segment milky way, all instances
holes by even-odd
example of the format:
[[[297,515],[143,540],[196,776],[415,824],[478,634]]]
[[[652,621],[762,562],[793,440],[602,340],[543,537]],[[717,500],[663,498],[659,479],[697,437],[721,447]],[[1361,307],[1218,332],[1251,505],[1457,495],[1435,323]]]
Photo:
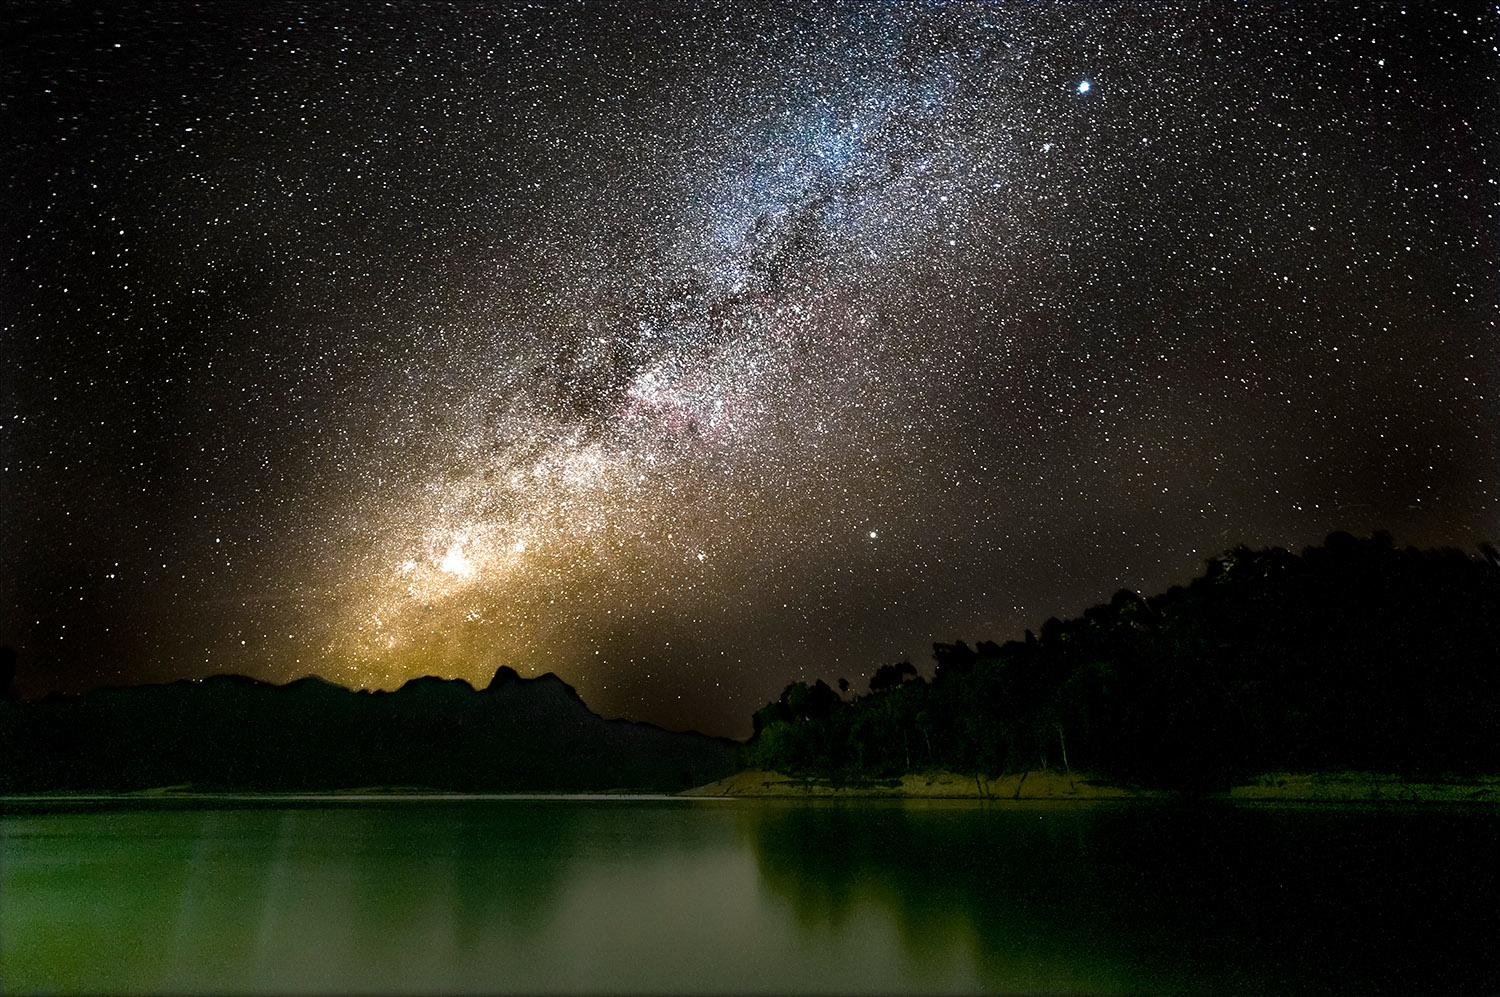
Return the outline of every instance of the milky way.
[[[282,681],[313,672],[351,686],[391,687],[425,673],[485,682],[498,665],[563,675],[601,712],[742,735],[755,708],[795,678],[861,678],[903,656],[925,665],[932,640],[1004,639],[1130,588],[1150,593],[1193,576],[1203,559],[1239,543],[1303,546],[1336,529],[1391,529],[1401,543],[1475,545],[1497,530],[1497,11],[1383,4],[1058,4],[877,6],[396,4],[392,6],[142,4],[114,10],[13,6],[3,87],[9,135],[4,302],[4,630],[28,694],[234,671]]]

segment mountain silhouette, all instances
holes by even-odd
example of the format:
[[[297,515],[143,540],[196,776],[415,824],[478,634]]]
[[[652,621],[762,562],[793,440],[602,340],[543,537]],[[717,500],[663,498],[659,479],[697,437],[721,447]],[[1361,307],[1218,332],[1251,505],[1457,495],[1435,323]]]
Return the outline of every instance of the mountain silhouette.
[[[590,710],[573,688],[552,673],[529,679],[504,666],[482,692],[461,679],[417,678],[393,692],[352,691],[312,675],[281,686],[234,674],[157,685],[105,688],[74,696],[52,696],[37,702],[0,701],[0,792],[67,790],[125,791],[186,784],[197,790],[290,791],[392,786],[465,791],[676,791],[733,772],[737,743],[692,732],[674,733],[646,723],[604,719]]]

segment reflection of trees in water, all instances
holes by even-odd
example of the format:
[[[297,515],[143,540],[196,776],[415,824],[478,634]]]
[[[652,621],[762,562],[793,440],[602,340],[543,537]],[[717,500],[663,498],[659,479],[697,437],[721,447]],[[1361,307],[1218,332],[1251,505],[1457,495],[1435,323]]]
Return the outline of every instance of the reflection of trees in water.
[[[965,933],[974,938],[982,979],[997,985],[1036,987],[1130,988],[1129,962],[1098,943],[1102,920],[1096,902],[1095,863],[1091,860],[1090,815],[1085,811],[982,810],[966,807],[828,804],[755,807],[745,812],[751,841],[765,882],[792,903],[801,926],[844,923],[860,904],[876,903],[892,913],[909,956],[921,961],[946,954]]]
[[[1500,829],[1497,812],[1394,813],[1357,810],[1270,810],[1142,805],[1089,807],[981,808],[833,804],[755,807],[744,814],[764,882],[792,903],[803,926],[844,923],[860,903],[878,903],[891,913],[913,958],[942,954],[967,929],[976,938],[981,978],[998,987],[1112,989],[1140,991],[1189,990],[1491,990],[1500,984],[1500,877],[1489,855]]]

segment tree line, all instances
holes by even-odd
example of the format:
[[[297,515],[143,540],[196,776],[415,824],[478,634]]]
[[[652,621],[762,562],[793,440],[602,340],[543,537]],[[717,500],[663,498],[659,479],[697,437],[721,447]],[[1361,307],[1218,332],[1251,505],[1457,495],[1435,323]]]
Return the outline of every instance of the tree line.
[[[1111,600],[1067,621],[1052,618],[1019,641],[933,644],[934,676],[927,682],[910,661],[883,665],[870,677],[867,694],[851,696],[848,683],[793,683],[754,716],[754,734],[741,752],[745,766],[840,780],[882,779],[933,768],[993,776],[1033,769],[1075,770],[1125,783],[1198,792],[1222,788],[1262,772],[1364,770],[1427,777],[1500,772],[1500,555],[1487,543],[1476,552],[1398,548],[1385,531],[1361,539],[1339,531],[1299,556],[1281,548],[1254,550],[1241,546],[1210,560],[1202,577],[1149,598],[1123,588]]]

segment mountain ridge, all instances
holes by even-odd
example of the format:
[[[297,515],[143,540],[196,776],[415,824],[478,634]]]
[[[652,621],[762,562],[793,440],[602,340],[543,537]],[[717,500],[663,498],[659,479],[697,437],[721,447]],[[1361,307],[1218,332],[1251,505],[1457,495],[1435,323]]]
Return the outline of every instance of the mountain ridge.
[[[39,701],[0,703],[0,792],[64,789],[130,790],[188,783],[201,788],[282,791],[387,784],[465,791],[680,790],[733,771],[738,743],[693,731],[673,732],[652,724],[602,716],[590,709],[572,686],[551,672],[528,679],[503,665],[483,690],[462,679],[423,675],[394,690],[352,690],[315,674],[278,684],[230,672],[151,685],[103,687],[71,695],[52,694]]]

